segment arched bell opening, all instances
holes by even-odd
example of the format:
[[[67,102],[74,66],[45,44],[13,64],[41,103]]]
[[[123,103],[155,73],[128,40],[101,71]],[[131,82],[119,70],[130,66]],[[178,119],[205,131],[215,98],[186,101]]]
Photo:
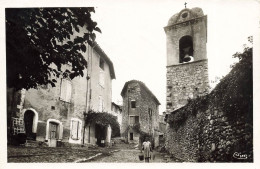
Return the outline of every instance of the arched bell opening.
[[[191,36],[183,36],[179,41],[179,62],[181,63],[192,62],[194,60],[193,51],[193,41]]]

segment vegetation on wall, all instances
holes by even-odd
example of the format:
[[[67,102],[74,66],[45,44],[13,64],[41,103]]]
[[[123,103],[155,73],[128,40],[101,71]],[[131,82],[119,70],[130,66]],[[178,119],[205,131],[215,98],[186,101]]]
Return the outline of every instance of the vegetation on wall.
[[[175,111],[168,115],[167,120],[171,127],[175,128],[177,130],[180,126],[184,124],[188,117],[192,115],[195,116],[199,110],[200,111],[206,110],[208,103],[208,95],[204,96],[200,96],[194,99],[189,99],[187,105]]]
[[[135,131],[135,132],[139,134],[139,142],[141,143],[145,141],[145,138],[148,138],[151,142],[152,140],[152,136],[148,133],[141,130],[140,123],[135,123],[137,124],[129,125],[128,126],[123,134],[123,135],[127,136],[125,135],[128,135],[129,130],[131,129]]]
[[[239,59],[239,62],[233,66],[233,68],[229,74],[224,78],[220,82],[212,92],[211,95],[211,100],[221,108],[231,120],[239,117],[245,114],[247,122],[252,124],[253,120],[253,92],[253,87],[252,64],[252,54],[253,48],[246,47],[243,53],[236,53],[232,56]]]
[[[187,105],[175,111],[168,115],[167,121],[170,125],[172,127],[178,130],[179,127],[185,123],[189,116],[196,115],[198,111],[205,111],[209,105],[214,105],[223,111],[229,119],[235,119],[244,116],[248,123],[252,125],[253,121],[253,88],[252,65],[252,52],[253,48],[246,47],[242,53],[236,53],[232,56],[239,59],[238,63],[234,65],[232,69],[228,75],[224,77],[211,93],[205,96],[199,97],[195,99],[189,100]]]
[[[96,112],[92,110],[86,115],[85,122],[86,124],[95,123],[102,126],[106,127],[110,125],[112,129],[112,137],[116,137],[120,136],[120,126],[116,118],[117,117],[112,115],[112,114],[105,112]]]

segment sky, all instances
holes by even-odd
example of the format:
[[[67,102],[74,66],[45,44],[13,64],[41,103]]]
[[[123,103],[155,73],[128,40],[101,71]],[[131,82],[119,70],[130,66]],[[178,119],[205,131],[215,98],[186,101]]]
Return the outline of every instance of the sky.
[[[96,12],[91,17],[97,22],[102,31],[102,34],[97,33],[97,41],[105,52],[113,62],[116,74],[116,78],[113,82],[112,95],[113,93],[113,102],[121,104],[122,98],[120,94],[125,82],[135,79],[144,82],[161,103],[159,110],[160,114],[165,111],[166,103],[166,35],[163,28],[166,26],[170,17],[184,9],[184,3],[187,2],[187,8],[200,7],[208,18],[208,31],[207,52],[209,71],[209,81],[213,80],[217,77],[221,77],[227,74],[230,70],[230,65],[237,61],[231,56],[235,53],[243,50],[243,45],[248,43],[247,37],[253,35],[259,27],[259,7],[260,1],[250,0],[231,0],[227,1],[219,0],[208,1],[202,0],[190,0],[186,1],[176,0],[162,0],[158,1],[152,0],[141,0],[137,1],[106,1],[96,6]]]

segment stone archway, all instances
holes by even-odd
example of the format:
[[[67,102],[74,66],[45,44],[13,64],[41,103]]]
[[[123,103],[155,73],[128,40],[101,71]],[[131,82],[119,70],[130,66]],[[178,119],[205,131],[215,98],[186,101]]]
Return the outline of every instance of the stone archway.
[[[34,109],[30,108],[28,109],[24,109],[23,111],[23,115],[25,130],[27,138],[27,140],[36,140],[37,127],[38,123],[38,114]]]

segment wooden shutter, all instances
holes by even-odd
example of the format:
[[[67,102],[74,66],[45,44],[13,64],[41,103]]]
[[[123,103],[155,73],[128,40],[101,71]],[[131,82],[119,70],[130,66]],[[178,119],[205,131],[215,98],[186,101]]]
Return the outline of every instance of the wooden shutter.
[[[72,86],[71,82],[68,80],[66,80],[66,88],[67,86],[66,93],[66,101],[69,102],[70,102],[71,98]]]
[[[79,121],[72,120],[71,136],[72,139],[78,139],[78,135]]]
[[[135,122],[135,117],[134,116],[130,116],[130,124],[134,124]]]
[[[99,78],[99,83],[103,88],[104,86],[104,72],[102,71],[100,71]]]
[[[66,89],[66,86],[65,79],[62,79],[61,84],[60,97],[61,100],[65,101],[66,99],[66,91],[65,93]]]
[[[103,101],[102,96],[99,96],[99,112],[102,112],[103,110]]]
[[[72,88],[72,83],[68,80],[66,79],[62,79],[61,86],[61,88],[60,99],[67,102],[70,102],[71,98]]]
[[[135,116],[135,123],[139,123],[139,116]]]

